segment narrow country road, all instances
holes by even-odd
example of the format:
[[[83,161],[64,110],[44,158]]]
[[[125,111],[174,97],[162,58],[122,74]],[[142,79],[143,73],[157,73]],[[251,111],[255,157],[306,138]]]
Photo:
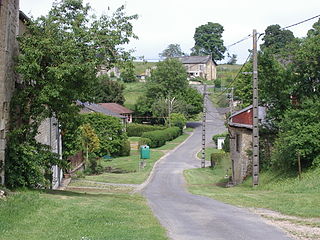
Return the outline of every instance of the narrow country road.
[[[160,221],[163,226],[167,229],[169,237],[174,240],[278,240],[291,239],[282,232],[276,228],[267,224],[258,216],[251,213],[245,209],[232,206],[206,197],[193,195],[186,190],[185,183],[183,176],[183,170],[193,168],[200,167],[200,161],[195,158],[196,153],[201,149],[201,126],[199,123],[193,134],[188,140],[160,162],[156,167],[152,179],[142,192],[147,199],[153,211]],[[225,131],[224,121],[209,101],[208,105],[207,126],[207,143],[212,136]]]

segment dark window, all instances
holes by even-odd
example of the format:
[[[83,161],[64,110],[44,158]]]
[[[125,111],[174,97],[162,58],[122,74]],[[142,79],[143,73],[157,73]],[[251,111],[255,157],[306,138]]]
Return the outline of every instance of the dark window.
[[[236,134],[236,140],[235,138],[236,142],[236,151],[239,152],[240,152],[240,148],[241,142],[240,134]]]

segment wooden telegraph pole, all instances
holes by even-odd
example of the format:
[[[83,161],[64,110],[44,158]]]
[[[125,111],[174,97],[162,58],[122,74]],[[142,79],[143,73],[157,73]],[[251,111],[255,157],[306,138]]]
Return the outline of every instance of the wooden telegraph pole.
[[[258,127],[259,122],[258,95],[258,75],[257,54],[257,33],[255,29],[253,31],[253,133],[252,137],[253,151],[252,161],[253,167],[253,186],[258,186],[259,182],[259,125]]]

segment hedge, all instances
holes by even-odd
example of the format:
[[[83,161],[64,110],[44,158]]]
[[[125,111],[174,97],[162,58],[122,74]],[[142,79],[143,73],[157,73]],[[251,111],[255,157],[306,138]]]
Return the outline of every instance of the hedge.
[[[145,132],[153,131],[158,130],[162,130],[166,128],[163,126],[150,125],[140,124],[132,123],[127,126],[127,135],[130,137],[141,137],[141,135]]]
[[[143,133],[141,137],[150,139],[150,147],[153,148],[159,147],[163,146],[166,142],[174,139],[181,135],[181,131],[179,127],[173,127],[169,128],[162,130],[151,131]]]

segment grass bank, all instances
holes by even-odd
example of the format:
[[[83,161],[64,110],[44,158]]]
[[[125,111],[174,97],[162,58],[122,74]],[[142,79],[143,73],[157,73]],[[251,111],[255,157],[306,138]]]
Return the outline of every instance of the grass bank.
[[[139,195],[133,195],[118,193],[111,194],[106,192],[88,193],[65,191],[51,191],[45,192],[33,191],[17,192],[5,200],[0,200],[0,235],[2,240],[18,240],[22,239],[29,240],[72,240],[87,240],[110,239],[115,240],[132,239],[147,240],[152,239],[159,240],[163,240],[167,239],[165,231],[156,220],[143,197]]]
[[[252,181],[249,177],[243,184],[229,188],[224,187],[227,180],[226,175],[228,167],[228,158],[223,158],[221,164],[217,165],[214,169],[204,168],[206,169],[194,169],[185,171],[184,175],[188,184],[188,190],[194,194],[207,196],[227,203],[243,207],[264,208],[277,211],[284,214],[303,217],[309,217],[320,218],[320,180],[319,176],[320,172],[319,168],[304,173],[301,180],[297,177],[286,177],[270,171],[261,173],[260,176],[260,185],[252,189]]]
[[[134,106],[136,103],[139,97],[145,94],[146,90],[146,84],[142,82],[135,82],[131,83],[125,83],[125,88],[123,94],[124,94],[125,100],[124,106],[130,109],[134,110]]]

